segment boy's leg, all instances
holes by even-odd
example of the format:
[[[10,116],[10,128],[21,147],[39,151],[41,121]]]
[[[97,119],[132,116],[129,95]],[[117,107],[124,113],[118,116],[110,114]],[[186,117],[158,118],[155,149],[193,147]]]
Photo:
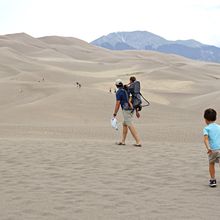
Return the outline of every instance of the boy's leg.
[[[211,177],[209,184],[210,187],[216,187],[215,171],[215,163],[210,163],[209,166],[210,177]]]
[[[140,114],[136,108],[136,117],[139,118],[140,116]]]
[[[134,126],[132,125],[128,126],[129,129],[136,142],[137,146],[138,145],[142,144],[140,143],[140,139],[136,130]]]
[[[209,166],[209,170],[211,179],[215,179],[215,163],[210,163]]]

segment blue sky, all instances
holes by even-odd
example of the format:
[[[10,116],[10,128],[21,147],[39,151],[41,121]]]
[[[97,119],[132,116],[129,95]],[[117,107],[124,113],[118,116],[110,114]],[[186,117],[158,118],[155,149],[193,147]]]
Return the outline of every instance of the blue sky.
[[[189,39],[195,39],[203,43],[220,46],[220,30],[219,26],[220,16],[220,0],[186,0],[182,1],[178,0],[108,0],[0,0],[0,35],[12,33],[24,32],[35,37],[51,35],[70,36],[82,39],[89,42],[101,36],[106,35],[111,32],[124,31],[146,30],[170,40]]]

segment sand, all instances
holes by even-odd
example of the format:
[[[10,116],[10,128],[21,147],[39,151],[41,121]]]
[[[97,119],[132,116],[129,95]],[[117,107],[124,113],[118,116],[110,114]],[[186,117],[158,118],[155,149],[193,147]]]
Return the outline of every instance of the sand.
[[[111,51],[93,46],[78,39],[53,36],[36,39],[25,33],[0,36],[0,112],[0,220],[45,219],[49,220],[74,219],[208,219],[219,219],[219,187],[214,189],[208,187],[209,174],[207,156],[202,140],[202,130],[204,126],[203,114],[204,108],[213,107],[220,113],[220,92],[219,88],[220,68],[219,64],[194,61],[177,56],[153,52],[135,51]],[[143,148],[135,148],[133,139],[129,133],[125,146],[118,146],[114,143],[120,139],[120,131],[116,131],[109,125],[115,102],[115,93],[109,93],[109,88],[114,89],[114,80],[120,78],[126,82],[133,73],[142,83],[142,92],[152,104],[141,111],[141,118],[133,120],[142,140]],[[118,118],[121,128],[122,116],[120,112]],[[83,85],[79,90],[76,86],[77,81]],[[219,169],[217,165],[217,180],[220,179]]]

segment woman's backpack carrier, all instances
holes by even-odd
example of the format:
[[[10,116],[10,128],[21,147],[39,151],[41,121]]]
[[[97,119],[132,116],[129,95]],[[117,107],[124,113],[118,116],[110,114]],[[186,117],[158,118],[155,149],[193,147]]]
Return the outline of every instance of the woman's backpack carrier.
[[[133,108],[139,110],[137,111],[141,111],[142,107],[149,106],[150,103],[143,97],[140,91],[141,89],[140,83],[139,81],[135,81],[131,83],[128,88],[129,92],[132,96],[132,102]],[[141,97],[145,100],[147,104],[146,105],[142,105],[142,101]]]

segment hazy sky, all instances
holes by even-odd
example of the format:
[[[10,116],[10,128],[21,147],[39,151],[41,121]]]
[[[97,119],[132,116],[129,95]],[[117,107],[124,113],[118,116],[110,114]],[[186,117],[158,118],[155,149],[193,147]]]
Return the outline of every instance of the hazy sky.
[[[148,31],[161,36],[169,40],[188,39],[195,39],[203,43],[220,46],[220,30],[219,26],[220,18],[220,0],[0,0],[0,35],[21,32],[25,32],[35,37],[51,35],[70,36],[82,39],[89,42],[97,38],[112,32],[123,31],[130,31],[141,30]]]

